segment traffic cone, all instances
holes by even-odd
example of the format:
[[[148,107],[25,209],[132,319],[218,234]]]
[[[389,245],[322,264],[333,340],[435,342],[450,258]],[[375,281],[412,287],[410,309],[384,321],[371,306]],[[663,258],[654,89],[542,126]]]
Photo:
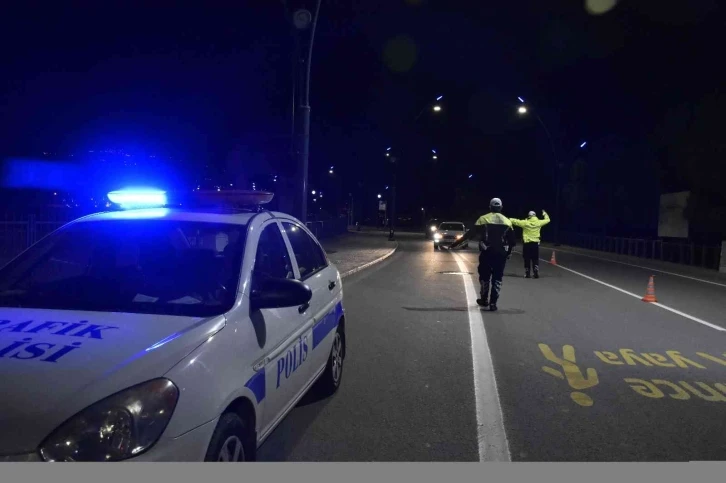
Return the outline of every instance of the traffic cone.
[[[553,249],[551,257],[550,262],[552,265],[557,265],[556,256],[555,257],[555,252]]]
[[[654,280],[654,276],[651,275],[649,281],[647,288],[647,291],[645,296],[642,300],[645,302],[653,303],[657,302],[656,295],[655,297]]]

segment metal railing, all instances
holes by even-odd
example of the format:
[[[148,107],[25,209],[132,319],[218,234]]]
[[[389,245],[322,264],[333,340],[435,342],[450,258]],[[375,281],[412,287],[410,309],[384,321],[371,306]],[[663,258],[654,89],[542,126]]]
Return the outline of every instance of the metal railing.
[[[716,245],[702,245],[686,242],[674,242],[655,239],[612,237],[587,234],[569,233],[561,233],[560,242],[564,245],[634,257],[656,260],[717,270],[719,269],[721,247]]]
[[[342,234],[348,232],[348,219],[344,217],[318,221],[310,221],[306,222],[307,228],[319,239],[324,239]]]
[[[60,212],[36,214],[19,214],[7,213],[0,216],[0,265],[6,263],[33,244],[70,221],[86,214],[77,212]],[[308,221],[306,225],[315,236],[321,239],[332,237],[345,233],[348,229],[347,219],[344,217],[320,221]]]

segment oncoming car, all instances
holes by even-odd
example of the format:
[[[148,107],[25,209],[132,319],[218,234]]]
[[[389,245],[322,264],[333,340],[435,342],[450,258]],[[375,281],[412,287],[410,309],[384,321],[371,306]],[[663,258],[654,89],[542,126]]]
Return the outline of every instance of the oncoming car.
[[[147,207],[94,214],[69,223],[26,250],[0,271],[0,375],[4,391],[0,420],[0,461],[253,461],[258,447],[310,388],[331,396],[341,383],[346,337],[341,276],[313,235],[296,218],[277,212],[231,209],[202,210]]]
[[[434,250],[438,250],[442,247],[447,247],[453,244],[455,241],[464,236],[466,229],[464,224],[460,222],[444,222],[439,225],[437,230],[434,234],[433,239]],[[461,248],[468,248],[468,243],[465,243]]]

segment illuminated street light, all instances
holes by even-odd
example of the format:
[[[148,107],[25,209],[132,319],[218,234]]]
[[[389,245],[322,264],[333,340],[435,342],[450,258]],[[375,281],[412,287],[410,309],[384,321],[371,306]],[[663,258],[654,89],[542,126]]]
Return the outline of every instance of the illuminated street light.
[[[334,174],[334,172],[331,168],[329,171],[329,174]]]
[[[312,195],[315,195],[316,193],[315,189],[314,191],[313,189],[311,192]]]
[[[528,111],[526,107],[527,106],[520,106],[518,109],[518,113],[521,114],[526,114]]]
[[[524,103],[525,102],[523,98],[522,97],[518,97],[518,100],[522,103]]]
[[[377,196],[378,199],[381,199],[382,197],[381,193],[380,195],[379,193]]]
[[[442,110],[441,106],[440,105],[436,105],[433,107],[433,111],[438,112]]]
[[[435,155],[433,155],[432,158],[433,160],[437,160],[439,158]]]
[[[586,141],[584,142],[580,145],[580,148],[584,148],[587,143]]]
[[[443,97],[443,95],[439,95],[436,99],[436,101],[440,101]]]
[[[471,174],[467,177],[470,179],[474,178],[473,177],[473,174]]]

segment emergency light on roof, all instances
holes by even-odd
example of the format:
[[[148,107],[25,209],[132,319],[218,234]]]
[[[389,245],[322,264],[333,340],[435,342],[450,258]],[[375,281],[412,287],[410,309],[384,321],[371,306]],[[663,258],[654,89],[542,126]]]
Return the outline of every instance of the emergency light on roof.
[[[109,200],[124,209],[145,208],[150,208],[163,207],[168,203],[165,191],[149,190],[131,190],[120,190],[111,192],[107,195]]]

